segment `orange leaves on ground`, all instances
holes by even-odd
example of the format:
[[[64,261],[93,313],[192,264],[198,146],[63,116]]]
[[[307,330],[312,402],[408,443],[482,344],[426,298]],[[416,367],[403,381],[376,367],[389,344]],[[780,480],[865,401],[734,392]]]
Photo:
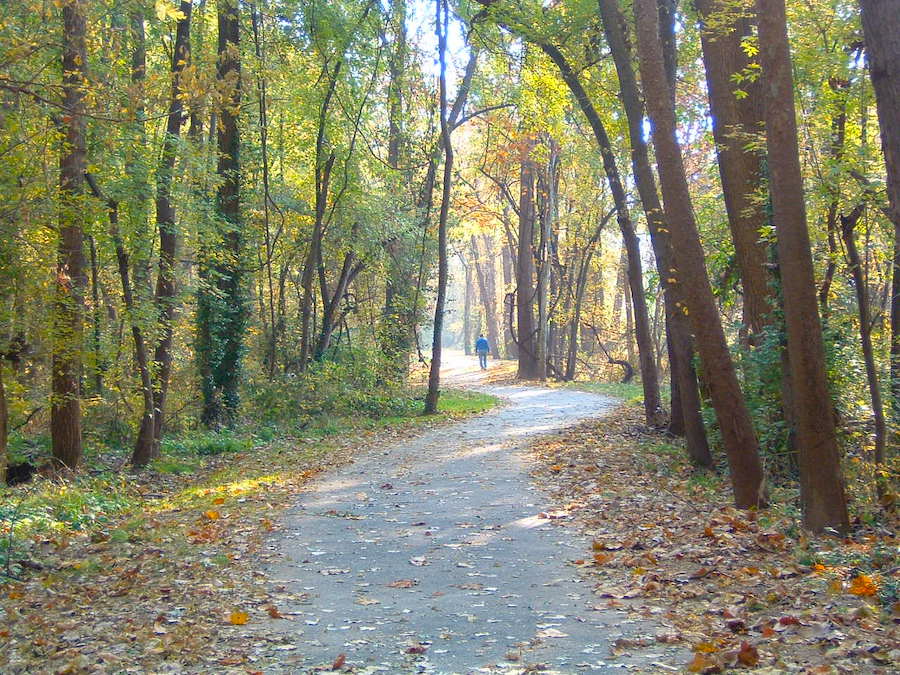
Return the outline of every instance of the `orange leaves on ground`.
[[[758,665],[760,659],[758,651],[755,647],[751,645],[747,641],[743,641],[740,649],[736,654],[738,662],[744,666],[753,667]]]
[[[693,646],[693,651],[697,653],[710,654],[719,651],[719,648],[711,642],[702,642],[697,644]]]
[[[285,618],[280,612],[278,608],[274,605],[269,605],[266,609],[269,616],[274,619],[280,619]]]
[[[876,581],[872,576],[861,574],[852,579],[849,589],[851,594],[863,597],[874,596],[878,590],[878,586]]]
[[[225,498],[220,496],[221,497],[218,497],[213,500],[213,504],[218,505],[224,504],[225,500]]]
[[[721,666],[717,661],[706,654],[698,652],[694,656],[692,660],[687,667],[687,671],[694,673],[712,673],[721,671]]]
[[[342,653],[334,660],[331,666],[331,670],[339,670],[345,665],[346,661],[346,655]]]
[[[219,520],[221,516],[218,510],[208,510],[203,513],[204,517],[210,520]]]
[[[206,525],[188,530],[187,535],[191,543],[198,544],[210,543],[219,539],[221,535],[220,530],[217,525],[211,523]]]
[[[249,614],[245,612],[239,611],[234,611],[230,613],[228,618],[228,622],[233,625],[246,625],[249,621]]]
[[[646,431],[641,409],[627,406],[605,420],[583,424],[537,442],[532,451],[541,462],[534,475],[552,490],[557,504],[578,503],[560,524],[580,527],[589,538],[589,552],[571,563],[596,577],[595,594],[609,600],[604,604],[645,620],[658,612],[666,625],[701,643],[692,662],[680,666],[693,672],[717,672],[786,663],[800,670],[823,659],[852,673],[897,657],[894,634],[884,630],[888,616],[900,616],[900,605],[882,608],[876,601],[886,571],[897,567],[894,554],[872,554],[875,547],[894,552],[898,539],[884,533],[859,531],[845,541],[800,533],[795,521],[774,511],[745,512],[726,505],[730,500],[727,484],[715,482],[713,489],[693,490],[691,478],[695,474],[683,458],[654,451],[661,439]],[[823,656],[819,648],[825,639],[838,640]],[[842,560],[857,558],[866,562],[856,568]],[[640,605],[630,606],[618,600],[642,598]]]

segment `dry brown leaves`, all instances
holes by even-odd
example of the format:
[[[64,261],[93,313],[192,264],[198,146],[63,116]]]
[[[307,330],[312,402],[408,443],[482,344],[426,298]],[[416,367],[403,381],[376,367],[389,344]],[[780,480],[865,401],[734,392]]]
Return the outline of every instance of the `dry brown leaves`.
[[[28,555],[40,565],[22,582],[0,583],[0,605],[4,613],[0,628],[0,671],[5,673],[156,672],[256,672],[283,659],[284,650],[296,647],[271,642],[265,634],[253,634],[254,622],[283,617],[261,571],[275,556],[264,544],[277,525],[279,515],[323,468],[341,465],[367,449],[420,433],[424,425],[414,428],[393,428],[368,431],[326,442],[309,440],[294,447],[277,450],[279,462],[292,470],[275,473],[269,464],[274,456],[265,452],[212,457],[200,475],[178,476],[145,473],[136,479],[146,497],[145,507],[103,531],[43,537],[28,543]]]
[[[875,595],[880,584],[897,583],[896,555],[877,576],[862,574],[850,565],[829,567],[810,560],[808,551],[870,549],[876,543],[896,549],[898,539],[861,531],[846,541],[808,536],[794,520],[774,511],[744,512],[727,505],[732,499],[723,481],[699,477],[674,448],[665,449],[665,438],[646,431],[639,408],[622,408],[605,421],[588,423],[546,439],[532,448],[540,463],[536,473],[541,483],[550,486],[571,517],[554,521],[562,526],[577,526],[593,538],[582,559],[571,561],[595,579],[599,608],[617,608],[636,617],[652,620],[660,627],[657,634],[613,646],[613,654],[663,643],[683,644],[694,651],[693,661],[669,665],[692,672],[707,673],[737,668],[766,672],[789,671],[815,673],[859,672],[894,673],[900,662],[898,631],[900,608],[880,606]]]

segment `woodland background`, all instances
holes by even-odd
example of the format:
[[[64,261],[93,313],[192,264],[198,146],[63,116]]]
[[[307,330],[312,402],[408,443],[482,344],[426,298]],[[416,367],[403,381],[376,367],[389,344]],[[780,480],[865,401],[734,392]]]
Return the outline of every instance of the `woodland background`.
[[[275,437],[337,432],[352,420],[406,417],[437,408],[442,346],[470,349],[480,331],[524,379],[639,382],[645,425],[680,439],[694,466],[728,471],[737,507],[762,507],[774,497],[798,509],[807,528],[842,533],[889,518],[895,498],[900,387],[900,51],[900,14],[891,0],[699,0],[439,1],[199,0],[23,0],[0,7],[0,349],[0,472],[16,483],[35,472],[80,486],[146,467],[164,473],[178,457],[248,450]],[[6,533],[24,528],[18,492],[2,491]],[[408,376],[419,360],[431,368],[427,391]],[[72,523],[52,509],[28,522]]]

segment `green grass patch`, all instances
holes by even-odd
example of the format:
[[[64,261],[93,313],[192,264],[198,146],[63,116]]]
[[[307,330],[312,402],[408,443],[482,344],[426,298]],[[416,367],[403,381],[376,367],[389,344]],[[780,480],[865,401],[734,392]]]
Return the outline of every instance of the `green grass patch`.
[[[185,475],[194,473],[202,466],[202,462],[171,456],[163,456],[153,461],[151,465],[151,469],[162,474]]]
[[[643,392],[642,385],[638,382],[633,381],[628,383],[614,382],[599,382],[575,381],[564,384],[566,388],[606,395],[623,400],[626,404],[638,404],[642,402],[643,398]]]
[[[483,393],[465,390],[446,390],[441,393],[438,405],[439,411],[453,415],[461,415],[476,414],[487,411],[499,403],[499,398]]]
[[[495,396],[460,390],[442,391],[438,416],[423,416],[424,389],[406,389],[400,402],[356,414],[330,415],[324,412],[307,418],[304,424],[293,422],[282,425],[270,420],[255,427],[250,420],[233,431],[193,431],[166,438],[162,443],[161,456],[153,461],[139,483],[124,473],[116,473],[87,464],[92,471],[65,480],[37,478],[31,483],[13,488],[0,487],[0,563],[12,551],[14,557],[33,535],[50,536],[99,531],[105,532],[113,542],[126,542],[140,536],[147,517],[185,507],[210,508],[211,495],[225,497],[225,504],[242,495],[264,492],[268,487],[287,483],[304,470],[328,465],[329,457],[339,448],[347,448],[347,438],[358,432],[388,428],[411,429],[483,412],[500,403]],[[159,494],[151,500],[145,498],[146,491]],[[395,414],[382,414],[387,409]]]
[[[217,432],[196,432],[173,438],[163,439],[161,451],[165,455],[185,456],[195,455],[206,456],[240,452],[252,449],[255,438],[251,435],[238,434],[229,430]]]

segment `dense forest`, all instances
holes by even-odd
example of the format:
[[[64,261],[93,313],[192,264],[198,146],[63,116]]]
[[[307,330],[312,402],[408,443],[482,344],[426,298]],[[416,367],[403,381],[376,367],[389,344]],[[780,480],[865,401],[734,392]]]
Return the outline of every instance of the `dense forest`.
[[[763,666],[799,672],[889,672],[898,662],[897,490],[900,476],[900,5],[897,0],[19,0],[0,3],[0,668],[9,672],[103,672],[131,665],[152,672],[300,672],[285,664],[295,642],[258,647],[243,625],[306,615],[304,647],[335,671],[354,671],[380,628],[358,627],[399,598],[530,593],[529,606],[571,599],[539,575],[596,574],[605,609],[642,605],[625,624],[666,621],[677,628],[645,638],[610,641],[614,656],[639,647],[673,649],[670,660],[696,672]],[[291,575],[311,574],[260,591],[270,550],[262,541],[315,534]],[[346,630],[368,630],[359,640],[330,646],[327,622],[311,615],[319,596],[343,597]],[[579,523],[587,550],[544,549],[541,527]],[[438,632],[398,645],[387,634],[390,656],[413,662],[449,636]],[[531,646],[543,641],[566,653],[590,653],[546,618]],[[459,375],[481,337],[491,348],[487,371]],[[312,498],[318,520],[285,520],[285,508]],[[450,615],[461,632],[479,630],[474,604]],[[317,477],[361,460],[357,476],[344,484]],[[517,647],[497,648],[511,669],[547,670],[526,664]],[[511,630],[527,610],[471,639]],[[552,509],[529,492],[535,479],[557,504]],[[519,511],[493,519],[491,508],[517,502]],[[333,566],[317,567],[335,537]],[[446,562],[442,586],[425,583]]]
[[[805,527],[848,531],[847,465],[854,460],[854,511],[893,507],[900,401],[900,13],[892,0],[736,0],[462,1],[217,0],[21,0],[0,8],[0,281],[3,366],[0,390],[0,472],[27,463],[48,474],[80,470],[92,456],[118,450],[123,470],[152,466],[170,434],[233,429],[275,416],[301,426],[318,414],[389,414],[399,405],[438,411],[442,346],[470,349],[479,332],[489,338],[494,358],[517,359],[519,378],[559,381],[633,379],[641,385],[645,423],[679,438],[697,467],[727,466],[738,508],[765,506],[774,486],[797,480]],[[429,369],[427,392],[408,382],[418,363]]]

